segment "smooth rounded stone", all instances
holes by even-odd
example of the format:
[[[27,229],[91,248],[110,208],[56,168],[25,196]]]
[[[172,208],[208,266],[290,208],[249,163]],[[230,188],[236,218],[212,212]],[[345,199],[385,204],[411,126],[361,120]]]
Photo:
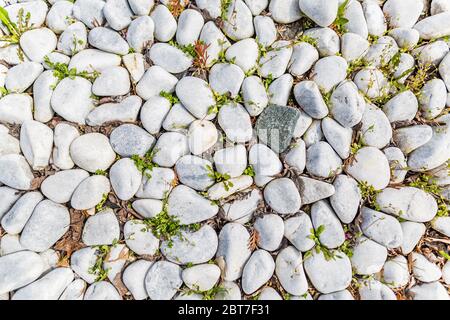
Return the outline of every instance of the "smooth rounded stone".
[[[0,98],[0,121],[13,124],[22,124],[26,120],[32,120],[33,118],[32,112],[33,104],[33,99],[29,95],[23,94],[16,94],[12,93],[14,94],[9,94],[4,97]]]
[[[277,154],[265,145],[261,144],[256,144],[252,146],[249,152],[249,163],[253,168],[257,176],[274,176],[278,174],[282,171],[282,164]]]
[[[113,130],[110,136],[110,142],[113,149],[116,153],[123,157],[130,157],[136,155],[142,157],[150,150],[156,140],[147,132],[141,128],[133,124],[125,124],[120,126]]]
[[[222,286],[225,290],[216,294],[214,299],[217,300],[242,300],[241,293],[239,286],[234,282],[228,281],[223,281],[221,284]]]
[[[73,16],[78,20],[84,23],[87,27],[91,29],[95,27],[94,22],[95,20],[100,24],[104,24],[105,18],[103,13],[103,9],[106,3],[102,0],[78,0],[74,3],[73,12]]]
[[[0,57],[6,61],[8,63],[12,65],[16,65],[21,63],[23,62],[21,58],[24,58],[27,62],[28,60],[29,59],[25,56],[20,56],[18,53],[19,45],[15,45],[13,44],[0,49]]]
[[[177,292],[183,283],[181,276],[182,270],[179,266],[173,263],[165,261],[156,261],[150,268],[145,277],[144,282],[147,293],[151,300],[170,300]]]
[[[127,27],[131,23],[131,19],[133,15],[133,13],[130,8],[127,0],[108,0],[105,5],[103,11],[104,16],[107,21],[109,26],[114,29],[119,31]]]
[[[258,16],[264,9],[266,9],[269,3],[269,0],[244,0],[245,3],[248,7],[254,16]]]
[[[310,126],[306,131],[302,138],[305,143],[306,148],[308,148],[317,143],[321,141],[325,140],[325,138],[322,131],[321,124],[321,120],[313,120],[311,125]]]
[[[395,143],[402,151],[405,155],[411,153],[411,152],[427,143],[432,137],[433,131],[431,127],[427,125],[415,125],[415,126],[400,128],[394,131],[393,139]]]
[[[338,7],[338,1],[336,0],[329,1],[325,0],[321,0],[317,1],[313,0],[299,0],[299,6],[301,11],[318,25],[322,27],[326,27],[332,24],[335,20],[337,15]]]
[[[150,134],[157,135],[160,131],[164,120],[171,108],[171,103],[166,99],[160,96],[153,96],[148,99],[144,104],[141,110],[140,116],[143,126]]]
[[[187,268],[182,271],[182,278],[186,286],[193,290],[202,291],[207,291],[213,288],[219,279],[220,278],[221,270],[217,265],[208,263],[209,264],[203,264],[190,267]]]
[[[61,204],[69,202],[75,190],[82,181],[89,177],[89,173],[84,170],[80,169],[74,169],[72,170],[66,170],[60,171],[49,177],[44,180],[41,185],[41,190],[44,195],[49,199],[57,203],[61,203]]]
[[[338,218],[335,214],[333,210],[327,201],[322,200],[313,204],[311,208],[311,219],[314,229],[318,230],[319,228],[323,228],[323,232],[321,233],[319,237],[321,244],[331,249],[339,247],[345,240],[345,234],[341,224]]]
[[[163,202],[159,200],[153,199],[141,199],[134,201],[132,204],[132,208],[140,215],[145,218],[152,218],[157,216],[163,209]]]
[[[427,17],[417,23],[414,27],[419,33],[421,38],[427,40],[434,39],[446,36],[450,34],[450,29],[447,22],[450,16],[450,13],[448,11]]]
[[[308,251],[314,247],[315,243],[310,237],[313,226],[310,217],[306,213],[302,212],[297,216],[288,219],[284,221],[284,235],[299,251],[304,252]]]
[[[360,190],[356,181],[352,178],[346,175],[338,175],[334,181],[333,185],[335,189],[335,193],[330,197],[330,203],[334,210],[336,214],[343,223],[347,224],[352,222],[356,216],[358,211],[361,199],[361,195]]]
[[[414,300],[450,300],[450,297],[446,289],[440,282],[436,281],[431,283],[425,283],[418,285],[413,286],[412,288],[408,290],[408,295]]]
[[[401,222],[401,224],[403,235],[403,241],[401,246],[401,250],[404,255],[406,255],[413,251],[416,246],[424,234],[425,234],[426,228],[424,224],[410,221],[404,221],[406,222]]]
[[[419,18],[421,14],[424,7],[423,1],[417,0],[387,0],[383,7],[383,11],[388,21],[389,26],[392,28],[397,28],[401,27],[406,28],[410,28],[414,26]]]
[[[180,73],[186,71],[192,64],[192,57],[191,57],[179,49],[169,44],[163,43],[155,43],[151,48],[149,52],[149,57],[155,65],[157,65],[161,67],[168,72],[173,73]]]
[[[205,81],[196,77],[187,76],[182,78],[176,85],[176,93],[181,102],[192,115],[199,119],[204,119],[209,120],[213,118],[213,115],[208,115],[208,111],[210,107],[216,104],[214,96],[212,91],[209,87],[208,83]]]
[[[218,122],[220,126],[224,131],[228,139],[232,142],[240,143],[244,143],[250,141],[253,135],[253,131],[250,116],[244,108],[239,104],[233,103],[229,103],[220,108],[218,116]]]
[[[363,96],[359,93],[356,84],[350,81],[346,81],[338,85],[331,95],[330,100],[330,110],[332,117],[344,127],[349,128],[354,126],[361,121],[366,105]]]
[[[236,222],[242,224],[248,223],[252,218],[254,213],[258,208],[263,200],[262,192],[258,189],[255,188],[249,192],[245,193],[242,197],[238,197],[238,199],[230,202],[224,203],[222,207],[223,211],[223,218],[231,222]]]
[[[70,266],[75,273],[85,281],[90,284],[95,282],[99,272],[91,272],[96,262],[97,258],[97,249],[94,247],[85,247],[74,252],[71,256],[70,262]]]
[[[47,15],[46,20],[46,24],[53,32],[57,34],[61,34],[69,25],[70,27],[70,21],[68,21],[67,17],[73,17],[72,15],[73,7],[73,3],[69,1],[56,1],[51,7]]]
[[[307,177],[299,176],[295,181],[299,190],[303,205],[314,203],[320,200],[331,197],[335,192],[335,188],[331,184],[317,180],[313,179]]]
[[[374,67],[386,66],[392,59],[397,53],[399,49],[395,41],[392,37],[388,36],[382,36],[375,41],[369,48],[366,54],[363,59],[366,63]]]
[[[391,216],[378,211],[376,211],[366,207],[363,207],[361,215],[361,227],[363,234],[372,240],[390,249],[399,247],[402,243],[403,239],[403,232],[399,221],[395,218]]]
[[[340,39],[337,33],[333,30],[329,28],[313,28],[305,31],[303,34],[312,38],[316,41],[315,46],[318,50],[321,57],[334,56],[340,52]]]
[[[70,153],[70,146],[73,141],[80,136],[80,134],[76,127],[66,123],[60,123],[55,126],[54,132],[54,147],[52,155],[52,159],[53,165],[57,166],[60,170],[65,170],[73,168],[75,164],[72,159]]]
[[[338,84],[346,78],[347,68],[347,62],[342,57],[334,56],[323,58],[317,61],[313,69],[313,74],[311,79],[316,83],[321,91],[325,92],[329,92]]]
[[[251,252],[248,247],[248,242],[250,238],[250,235],[245,227],[237,223],[227,223],[221,230],[219,236],[219,243],[216,257],[224,262],[223,275],[224,280],[229,281],[233,281],[241,277],[244,266],[251,254]]]
[[[444,216],[445,217],[438,217],[432,220],[431,223],[431,227],[435,230],[447,236],[450,234],[450,220],[449,218]]]
[[[70,217],[69,212],[66,207],[48,200],[44,200],[37,205],[34,210],[32,215],[26,224],[21,234],[20,242],[27,249],[38,252],[42,252],[50,248],[54,244],[66,233],[69,228],[70,222]]]
[[[186,135],[176,132],[164,132],[159,138],[154,148],[155,152],[153,159],[154,162],[159,165],[165,167],[173,167],[178,160],[183,156],[189,154],[189,148],[188,139]]]
[[[65,78],[56,86],[51,99],[51,106],[53,110],[66,120],[80,124],[85,124],[86,118],[90,112],[94,109],[94,104],[91,95],[92,95],[91,91],[92,85],[88,80],[80,77],[76,77],[74,78]],[[77,91],[76,95],[72,94]]]
[[[58,40],[57,46],[57,50],[64,54],[70,56],[74,55],[83,50],[87,47],[88,43],[88,34],[85,25],[81,22],[78,21],[68,26],[60,36]]]
[[[386,33],[387,29],[387,24],[386,19],[382,10],[378,2],[379,1],[367,0],[362,2],[362,7],[364,14],[365,19],[367,23],[368,34],[375,36],[381,36]]]
[[[243,269],[242,276],[242,287],[243,291],[247,294],[251,294],[259,289],[263,285],[268,281],[269,281],[273,274],[275,269],[275,263],[271,255],[267,251],[259,249],[259,250],[254,251],[248,260]]]
[[[141,109],[142,101],[140,97],[136,96],[129,96],[123,100],[119,103],[106,103],[99,106],[89,113],[86,119],[86,124],[93,126],[100,126],[106,123],[119,121],[122,122],[136,122],[139,112]]]
[[[443,267],[442,270],[442,279],[444,280],[445,284],[449,284],[450,282],[450,263],[447,261]]]
[[[190,125],[195,119],[184,107],[184,106],[179,103],[173,105],[163,121],[162,126],[166,131],[179,132],[186,132]]]
[[[225,94],[229,94],[233,97],[236,97],[239,93],[241,86],[245,76],[243,70],[238,66],[233,64],[223,63],[216,63],[211,69],[209,73],[209,83],[213,91],[221,95]]]
[[[204,10],[214,19],[215,19],[221,15],[221,1],[219,0],[199,0],[195,2],[199,9]]]
[[[383,268],[384,265],[387,258],[387,249],[383,246],[363,236],[362,236],[357,239],[356,243],[353,248],[353,255],[349,258],[351,259],[352,267],[355,273],[361,275],[371,275],[380,272]]]
[[[2,5],[8,13],[10,18],[12,22],[17,24],[19,19],[19,11],[22,11],[25,16],[32,13],[33,15],[30,17],[29,26],[35,28],[40,27],[44,23],[46,15],[48,11],[48,5],[43,1],[32,1],[30,2],[14,3],[18,1],[3,1]]]
[[[378,194],[376,200],[382,211],[386,212],[386,213],[401,217],[403,219],[416,222],[427,222],[432,220],[435,216],[437,212],[437,205],[435,200],[431,195],[420,189],[411,187],[403,187],[401,188],[386,188]]]
[[[436,281],[440,279],[442,275],[440,268],[435,264],[431,262],[424,256],[415,252],[411,253],[412,268],[412,272],[414,277],[418,280],[422,282],[426,282],[427,283]]]
[[[210,188],[207,193],[207,197],[211,200],[214,201],[222,199],[225,199],[234,194],[247,189],[252,186],[253,182],[253,178],[247,175],[243,175],[238,177],[229,179],[227,182],[221,182],[217,183]]]
[[[164,199],[168,192],[172,189],[175,184],[176,180],[175,174],[173,170],[169,168],[162,168],[156,167],[151,170],[145,170],[142,181],[136,194],[136,197],[143,198]]]
[[[124,244],[114,244],[114,240],[110,251],[108,256],[105,259],[102,266],[104,270],[108,270],[107,278],[113,283],[117,282],[117,281],[121,274],[123,268],[129,257],[129,251],[128,247]]]
[[[393,37],[397,43],[399,47],[403,49],[410,50],[414,48],[417,44],[419,41],[420,36],[418,31],[414,29],[408,28],[396,28],[389,31],[389,36]]]
[[[383,106],[383,110],[386,115],[391,122],[404,121],[412,120],[415,116],[418,110],[418,102],[416,97],[409,89],[395,96],[391,99]]]
[[[447,89],[450,88],[450,54],[447,54],[439,65],[439,73],[447,88]]]
[[[168,212],[169,214],[178,218],[181,224],[186,225],[203,221],[214,217],[218,212],[218,206],[212,203],[189,187],[182,185],[180,185],[173,189],[168,198]]]
[[[126,95],[130,90],[130,78],[127,69],[120,67],[112,67],[110,68],[105,68],[102,72],[100,76],[96,79],[92,87],[92,91],[95,95],[100,96],[117,96]]]
[[[12,188],[5,186],[0,186],[0,196],[2,200],[0,203],[0,217],[1,217],[10,210],[15,203],[21,196],[21,194],[16,190]]]
[[[291,214],[296,212],[300,209],[301,203],[301,198],[299,193],[293,181],[287,178],[281,178],[272,181],[268,184],[264,190],[264,197],[267,204],[276,212],[280,214]]]
[[[0,156],[4,155],[13,154],[20,154],[21,150],[20,149],[20,141],[12,136],[8,134],[8,130],[5,131],[7,132],[0,132]]]
[[[213,21],[208,21],[204,26],[200,35],[200,40],[204,42],[208,47],[206,51],[208,55],[206,61],[207,66],[210,67],[218,61],[220,53],[226,50],[231,44],[228,39],[216,25]]]
[[[286,155],[284,161],[285,159],[285,163],[291,167],[295,168],[300,173],[304,171],[306,164],[306,146],[303,140],[297,140]]]
[[[283,300],[283,298],[274,288],[270,287],[264,287],[259,293],[258,298],[256,299],[263,301],[274,301]]]
[[[435,15],[443,12],[450,11],[450,4],[448,0],[433,0],[430,6],[430,11],[431,15]]]
[[[235,90],[230,90],[233,94],[233,96],[236,96],[244,79],[244,72],[248,72],[256,67],[259,55],[259,51],[258,44],[253,38],[248,38],[237,42],[227,49],[225,55],[226,59],[236,65],[231,68],[227,67],[229,64],[215,64],[211,70],[211,73],[214,69],[216,72],[228,72],[232,76],[238,76],[239,81],[236,83],[240,86],[236,90],[236,85],[232,84]],[[235,68],[237,65],[240,69],[238,70]],[[227,79],[219,79],[217,80],[223,81]],[[228,76],[226,73],[223,76]],[[210,83],[211,81],[211,75],[210,77]],[[220,67],[215,67],[217,65]],[[217,90],[213,88],[214,90],[219,91]],[[236,81],[235,79],[232,81]]]
[[[259,248],[269,251],[276,251],[280,246],[284,233],[285,229],[283,219],[279,216],[275,214],[266,214],[256,219],[254,225],[255,230],[258,232],[259,237],[257,243]]]
[[[349,62],[352,62],[361,58],[366,54],[370,46],[369,42],[358,34],[347,32],[342,35],[341,40],[341,47],[342,57]]]
[[[111,188],[109,180],[105,176],[99,175],[94,175],[89,177],[84,180],[78,185],[73,193],[71,200],[71,205],[74,209],[79,210],[87,210],[95,207],[99,203],[100,203],[105,195],[109,194]]]
[[[346,288],[350,285],[352,277],[352,270],[349,258],[343,253],[339,251],[335,254],[341,258],[327,260],[322,252],[317,253],[313,250],[311,256],[304,260],[303,266],[310,281],[317,290],[325,294],[342,290]]]
[[[212,163],[205,159],[191,155],[187,155],[180,158],[177,162],[175,168],[177,176],[181,183],[196,190],[201,191],[206,191],[215,181],[209,175],[208,177],[209,172],[206,166],[210,166],[212,169]]]
[[[33,85],[33,89],[34,107],[33,109],[34,119],[43,123],[50,121],[54,117],[54,112],[51,106],[51,99],[53,92],[52,85],[57,84],[57,79],[51,70],[47,70],[40,75],[36,80]]]
[[[263,16],[259,15],[254,18],[253,22],[255,29],[256,37],[261,45],[266,47],[272,45],[277,39],[277,31],[274,22],[271,17]]]
[[[366,38],[368,37],[368,27],[367,23],[362,6],[361,6],[360,2],[356,1],[351,1],[345,6],[344,15],[344,19],[346,19],[349,21],[345,25],[345,29],[349,32],[355,33],[360,35],[361,37]]]
[[[315,176],[323,178],[327,178],[335,175],[341,173],[342,162],[341,158],[337,154],[332,148],[329,144],[323,141],[319,141],[308,148],[306,152],[306,168],[309,173]]]
[[[241,0],[234,0],[229,4],[227,8],[221,10],[225,10],[224,15],[223,26],[221,27],[225,34],[231,39],[235,41],[250,38],[254,35],[253,18],[252,13],[245,3]]]
[[[130,220],[125,223],[123,231],[126,245],[134,252],[139,255],[148,255],[152,256],[157,252],[160,243],[159,239],[154,236],[151,230],[147,229],[147,225],[143,221],[139,220]]]
[[[283,249],[278,255],[276,259],[276,274],[283,288],[289,293],[295,295],[300,296],[306,293],[308,289],[307,281],[303,267],[304,262],[302,258],[302,254],[293,247],[290,246]]]
[[[293,87],[294,82],[294,78],[290,74],[286,73],[281,76],[273,81],[268,88],[267,92],[269,99],[269,103],[273,105],[284,106],[288,105],[288,101],[291,96],[291,92]]]
[[[411,52],[414,57],[416,57],[419,66],[426,66],[431,64],[438,66],[449,51],[449,48],[446,42],[442,41],[438,41],[419,47],[415,49]]]
[[[378,69],[371,67],[366,67],[358,72],[354,77],[354,81],[359,90],[366,96],[370,99],[376,99],[381,97],[388,93],[388,82],[386,78],[382,72]]]
[[[347,290],[341,290],[343,291],[339,291],[327,294],[323,294],[319,296],[318,300],[355,300],[351,293]]]
[[[182,231],[180,235],[175,237],[170,241],[163,241],[160,248],[162,253],[169,261],[182,265],[190,263],[195,264],[199,264],[207,262],[215,256],[218,246],[218,238],[216,233],[213,228],[205,224],[199,230],[194,232],[188,231]]]
[[[82,236],[82,240],[85,244],[90,246],[101,245],[108,245],[112,244],[119,239],[120,235],[119,223],[112,209],[107,209],[97,213],[93,216],[89,217],[86,221],[84,225]]]
[[[57,44],[57,37],[50,29],[46,28],[41,28],[24,32],[20,38],[20,46],[23,51],[28,58],[32,61],[41,63],[46,55],[50,53],[56,48]]]
[[[359,286],[358,290],[361,300],[397,300],[395,293],[386,285],[375,279],[371,279],[367,280],[360,280],[358,284]]]
[[[34,176],[28,163],[24,157],[20,155],[14,154],[0,156],[0,182],[12,188],[20,190],[27,190],[31,189]]]
[[[383,267],[382,278],[384,283],[386,283],[389,287],[394,288],[398,288],[407,285],[410,279],[409,271],[408,262],[406,258],[400,255],[394,257],[387,260]]]
[[[72,281],[74,277],[73,272],[70,268],[56,268],[48,273],[44,276],[38,280],[16,291],[12,297],[12,300],[56,300],[60,297],[64,290]]]
[[[147,46],[153,42],[154,23],[152,19],[148,16],[141,16],[133,20],[130,24],[127,32],[126,39],[129,45],[135,52],[142,53]]]
[[[310,116],[315,119],[321,119],[327,116],[329,111],[327,106],[324,100],[317,84],[313,81],[300,81],[294,88],[294,95],[297,102],[302,109],[304,111]]]
[[[301,13],[298,0],[275,0],[271,1],[270,0],[269,11],[271,14],[272,19],[278,23],[287,24],[297,21],[301,18]]]
[[[76,68],[79,73],[85,71],[91,73],[96,71],[101,73],[103,69],[115,66],[119,66],[121,63],[121,57],[118,55],[110,53],[95,49],[86,49],[81,51],[74,55],[70,61],[69,68],[70,69]]]
[[[141,184],[142,178],[142,174],[136,167],[134,161],[128,158],[124,158],[117,161],[111,168],[109,173],[110,177],[111,185],[116,194],[118,198],[125,201],[131,199],[137,192]]]
[[[175,89],[178,79],[165,70],[159,66],[153,66],[148,69],[139,82],[136,87],[136,91],[139,96],[145,100],[147,100],[154,96],[159,96],[161,92],[165,92],[172,93]]]
[[[228,174],[232,178],[242,175],[247,167],[247,153],[246,148],[242,145],[238,144],[227,148],[221,149],[215,152],[214,157],[214,161],[217,172],[224,174]]]
[[[88,133],[90,134],[85,134],[75,139],[70,146],[70,154],[75,164],[79,167],[94,174],[98,170],[107,170],[112,164],[115,161],[116,155],[111,146],[108,139],[105,135],[98,133]]]
[[[319,58],[319,54],[315,47],[308,43],[304,42],[300,42],[293,47],[293,52],[288,68],[289,72],[294,76],[298,77],[303,75],[310,70]]]
[[[1,221],[1,226],[7,233],[12,235],[19,234],[32,214],[34,209],[39,202],[43,200],[43,195],[39,192],[28,192],[19,198],[12,207],[3,217]]]
[[[178,26],[176,34],[176,39],[177,43],[184,46],[186,45],[193,44],[198,38],[200,34],[202,28],[204,24],[204,19],[202,15],[198,11],[191,9],[185,9],[180,15],[178,19]]]
[[[258,116],[267,106],[269,102],[269,98],[265,88],[260,78],[256,76],[251,76],[246,78],[245,78],[242,84],[242,95],[244,102],[245,107],[250,115],[251,116]]]
[[[177,30],[177,22],[167,7],[163,5],[157,5],[151,12],[150,16],[154,22],[155,27],[154,30],[154,36],[158,41],[163,42],[167,42],[172,39],[175,35]]]
[[[440,79],[432,79],[426,83],[421,90],[418,100],[419,100],[419,105],[423,115],[427,119],[432,119],[438,116],[442,111],[445,107],[447,98],[447,90],[444,82]]]
[[[0,290],[1,294],[7,293],[9,292],[25,286],[36,280],[44,271],[44,263],[41,257],[36,253],[29,251],[22,251],[13,253],[0,257]]]
[[[392,129],[389,120],[385,114],[381,109],[376,106],[372,104],[367,104],[366,108],[361,120],[361,126],[360,131],[363,132],[361,136],[365,144],[365,145],[375,147],[381,149],[390,143],[390,141],[392,138]]]
[[[106,281],[99,281],[101,282],[96,282],[90,285],[87,289],[84,295],[84,300],[100,300],[104,301],[111,300],[122,300],[121,296],[115,287],[110,283]]]
[[[342,159],[346,159],[350,156],[350,152],[353,135],[353,132],[351,128],[347,128],[342,126],[336,121],[331,118],[327,117],[322,120],[321,127],[322,131],[325,137],[328,142],[336,152]],[[389,121],[388,123],[390,128]]]
[[[215,145],[218,139],[218,132],[215,126],[211,121],[203,120],[197,120],[192,122],[189,128],[188,135],[187,134],[189,146],[191,153],[195,155],[199,155],[205,152]]]
[[[3,256],[22,251],[27,250],[21,244],[19,235],[15,235],[5,234],[0,241],[0,256]]]
[[[48,166],[52,151],[53,141],[53,131],[45,125],[37,121],[27,120],[22,124],[20,134],[20,146],[24,155],[31,167],[35,170],[39,170]]]
[[[58,300],[83,300],[84,294],[86,290],[87,285],[85,281],[81,279],[76,279],[68,285],[61,295]]]
[[[280,40],[273,43],[271,47],[271,50],[266,53],[266,55],[261,57],[259,63],[260,67],[259,70],[260,74],[263,78],[267,78],[271,76],[275,79],[278,78],[284,74],[287,68],[293,52],[293,49],[289,42],[284,40]]]
[[[390,178],[390,167],[387,158],[381,151],[374,147],[364,147],[357,151],[354,157],[354,161],[348,165],[346,169],[347,173],[360,182],[364,182],[378,190],[384,189],[389,184]]]
[[[30,87],[43,71],[43,67],[40,63],[36,62],[24,62],[15,66],[14,66],[9,69],[5,79],[5,87],[9,92],[16,93],[22,93],[26,91]]]
[[[122,276],[122,280],[127,289],[132,293],[134,300],[143,300],[149,297],[148,296],[144,283],[146,275],[148,271],[154,263],[154,262],[141,259],[131,263],[127,266],[123,272]]]

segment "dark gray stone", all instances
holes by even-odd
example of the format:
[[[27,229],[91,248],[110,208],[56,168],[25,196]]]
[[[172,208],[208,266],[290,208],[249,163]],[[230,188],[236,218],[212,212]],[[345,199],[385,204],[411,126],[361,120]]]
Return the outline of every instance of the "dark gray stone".
[[[274,152],[280,153],[286,150],[290,144],[293,136],[297,121],[300,116],[300,111],[291,107],[275,105],[271,105],[264,110],[258,119],[256,126],[257,134],[261,142],[266,143]]]

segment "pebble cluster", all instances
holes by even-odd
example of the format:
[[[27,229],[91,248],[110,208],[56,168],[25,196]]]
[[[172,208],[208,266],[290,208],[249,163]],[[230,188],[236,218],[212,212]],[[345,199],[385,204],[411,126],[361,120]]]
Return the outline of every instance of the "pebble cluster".
[[[450,218],[448,214],[450,194],[450,0],[0,0],[0,293],[0,299],[138,299],[296,299],[300,300],[369,299],[450,299]]]

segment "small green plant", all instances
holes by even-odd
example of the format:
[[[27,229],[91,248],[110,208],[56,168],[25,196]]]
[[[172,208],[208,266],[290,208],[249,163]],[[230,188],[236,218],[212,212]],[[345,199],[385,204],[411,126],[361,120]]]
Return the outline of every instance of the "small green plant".
[[[270,73],[267,78],[262,79],[263,84],[266,90],[267,91],[268,91],[271,84],[273,83],[274,79],[272,74]]]
[[[233,0],[221,0],[221,12],[220,16],[222,20],[227,21],[230,8],[231,4],[232,4]]]
[[[111,249],[112,248],[106,245],[102,245],[100,246],[96,246],[96,253],[97,257],[95,262],[93,266],[89,269],[89,273],[92,274],[97,275],[97,276],[95,281],[97,282],[105,280],[108,276],[109,268],[105,270],[103,266],[105,261],[109,255]]]
[[[439,254],[447,260],[450,261],[450,255],[446,252],[442,250],[441,251],[440,249]]]
[[[200,291],[198,286],[194,286],[193,290],[192,288],[187,288],[183,290],[186,295],[188,295],[197,294],[202,295],[202,300],[214,300],[218,294],[224,294],[228,292],[228,291],[224,286],[220,284],[216,284],[216,285],[211,288],[211,289],[204,291]]]
[[[350,0],[346,0],[340,4],[338,8],[337,16],[335,20],[332,25],[332,27],[338,34],[342,34],[346,32],[347,32],[347,30],[346,26],[349,21],[345,16],[345,12],[348,4]]]
[[[243,100],[240,94],[235,97],[231,97],[231,95],[229,92],[224,94],[221,94],[213,90],[213,94],[216,102],[216,104],[208,108],[208,115],[211,114],[215,114],[219,112],[222,107],[230,103],[241,103]]]
[[[296,40],[294,43],[294,45],[298,43],[303,42],[307,43],[313,46],[317,46],[317,40],[314,38],[310,36],[303,34],[301,34]]]
[[[229,191],[230,188],[234,186],[234,184],[230,181],[229,181],[231,178],[229,174],[222,174],[214,170],[210,165],[206,165],[206,168],[208,172],[208,176],[213,179],[216,183],[218,183],[222,182],[226,191]]]
[[[325,227],[324,225],[320,225],[316,230],[313,228],[309,229],[311,234],[307,237],[315,242],[315,244],[314,248],[309,251],[305,253],[304,259],[306,259],[312,256],[313,250],[317,253],[318,253],[322,252],[326,260],[328,261],[333,259],[333,261],[336,257],[340,258],[339,256],[335,254],[335,252],[324,246],[320,241],[320,235],[325,231]]]
[[[244,175],[250,176],[251,177],[255,177],[256,174],[255,173],[254,169],[252,165],[249,165],[244,171]]]
[[[409,186],[421,189],[426,192],[432,195],[436,200],[438,207],[437,216],[444,217],[449,215],[449,209],[445,199],[443,195],[443,191],[442,187],[437,184],[435,179],[427,174],[423,173],[409,183]]]
[[[153,162],[153,158],[156,152],[155,148],[154,150],[148,152],[142,157],[138,155],[134,155],[130,158],[134,161],[134,163],[137,169],[141,172],[149,179],[151,178],[151,173],[150,175],[149,171],[151,172],[155,167],[159,166]]]
[[[91,72],[84,71],[78,72],[76,68],[69,69],[68,65],[63,63],[55,62],[55,63],[50,60],[48,56],[44,56],[44,62],[48,65],[50,69],[53,69],[53,74],[58,80],[58,82],[68,77],[71,79],[75,79],[76,76],[82,77],[92,82],[101,74],[97,71]]]
[[[180,100],[173,94],[165,91],[161,91],[160,94],[161,97],[165,98],[173,105],[180,102]]]
[[[7,29],[9,31],[9,35],[0,36],[0,40],[10,44],[19,44],[22,34],[30,29],[30,22],[31,16],[30,12],[24,13],[24,9],[22,7],[18,12],[18,19],[17,24],[12,22],[6,9],[0,6],[0,20]]]
[[[95,171],[94,175],[98,175],[107,176],[107,172],[104,170],[99,169]]]
[[[376,190],[373,186],[369,184],[365,181],[363,181],[358,183],[358,184],[360,191],[361,197],[364,203],[377,211],[381,210],[380,206],[377,204],[376,199],[377,196],[380,192],[380,190]]]
[[[108,198],[108,193],[104,193],[106,194],[103,194],[101,201],[97,204],[95,208],[96,210],[96,212],[102,211],[105,204]]]

